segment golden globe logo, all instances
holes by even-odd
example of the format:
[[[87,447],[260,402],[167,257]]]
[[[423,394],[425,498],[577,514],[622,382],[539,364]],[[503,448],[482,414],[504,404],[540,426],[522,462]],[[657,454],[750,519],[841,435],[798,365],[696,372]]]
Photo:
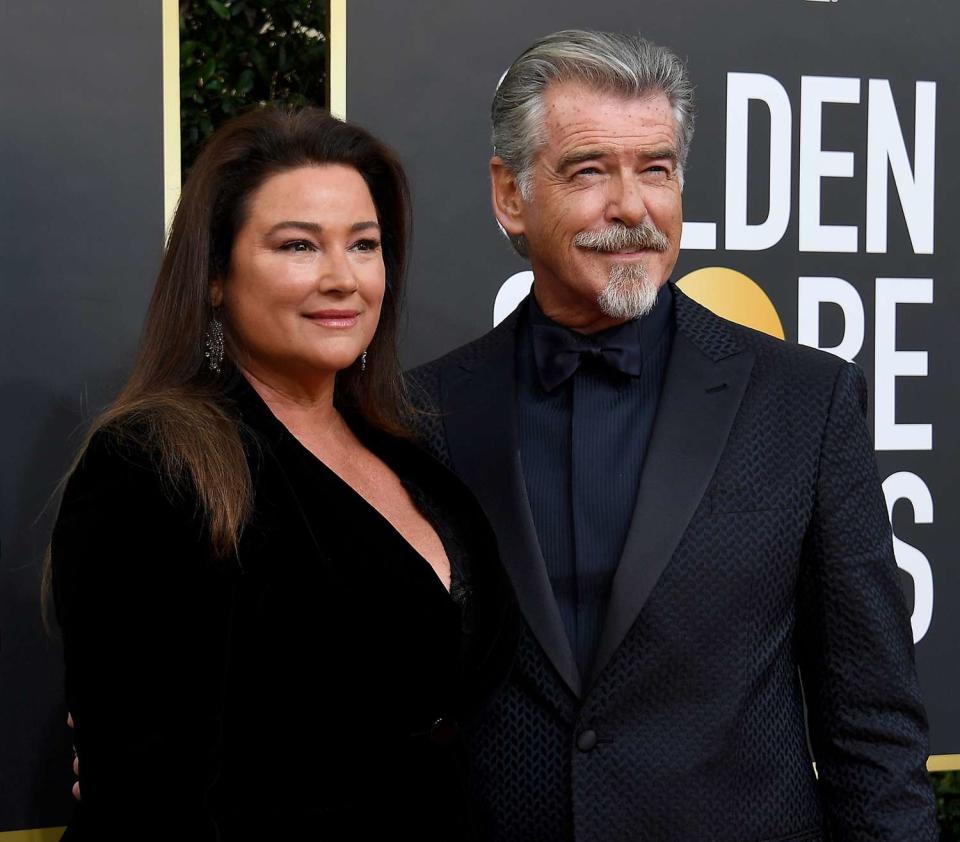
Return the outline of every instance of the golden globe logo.
[[[760,286],[745,274],[726,267],[706,267],[691,272],[678,281],[677,286],[687,295],[720,317],[763,332],[780,339],[785,339],[785,333],[779,316],[772,302]]]

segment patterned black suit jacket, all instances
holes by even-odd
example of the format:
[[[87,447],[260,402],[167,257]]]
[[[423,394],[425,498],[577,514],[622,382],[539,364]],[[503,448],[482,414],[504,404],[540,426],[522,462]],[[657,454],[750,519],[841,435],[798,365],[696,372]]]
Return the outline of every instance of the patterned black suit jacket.
[[[512,677],[471,739],[474,781],[484,836],[502,842],[559,842],[828,840],[914,842],[937,839],[933,799],[926,772],[926,720],[915,676],[911,632],[892,552],[890,529],[865,418],[866,388],[860,369],[828,354],[776,340],[717,317],[676,290],[676,332],[632,522],[613,585],[606,622],[592,675],[579,674],[551,591],[525,494],[517,442],[515,352],[517,312],[486,336],[410,373],[412,394],[421,408],[424,446],[459,473],[481,501],[495,529],[526,623]],[[815,776],[806,737],[804,701],[820,779]]]

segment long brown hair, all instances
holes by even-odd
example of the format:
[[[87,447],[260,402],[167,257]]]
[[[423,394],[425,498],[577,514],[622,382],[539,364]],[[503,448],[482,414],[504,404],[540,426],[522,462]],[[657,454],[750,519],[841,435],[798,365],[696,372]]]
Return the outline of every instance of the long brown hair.
[[[251,508],[251,481],[240,432],[221,396],[220,376],[211,371],[204,355],[204,338],[213,315],[210,294],[210,281],[227,276],[234,238],[245,220],[250,196],[272,175],[298,167],[336,163],[354,167],[364,178],[378,212],[387,282],[378,328],[367,350],[365,372],[356,365],[337,374],[334,398],[338,406],[361,416],[366,423],[395,435],[405,435],[410,409],[405,396],[396,345],[403,300],[409,223],[409,188],[403,169],[392,152],[363,128],[338,120],[319,108],[280,108],[267,105],[233,119],[212,135],[195,163],[184,186],[149,307],[134,368],[119,396],[94,422],[74,465],[79,463],[93,434],[106,427],[157,454],[160,469],[175,482],[186,479],[193,485],[206,516],[214,554],[227,555],[235,546]],[[49,562],[44,577],[49,582]]]

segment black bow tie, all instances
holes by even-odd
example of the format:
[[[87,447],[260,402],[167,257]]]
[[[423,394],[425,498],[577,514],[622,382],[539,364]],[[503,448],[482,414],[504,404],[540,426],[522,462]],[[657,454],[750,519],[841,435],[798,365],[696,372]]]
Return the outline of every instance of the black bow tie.
[[[596,340],[557,325],[547,324],[532,324],[534,352],[542,386],[547,391],[551,391],[568,379],[586,358],[601,361],[611,368],[628,375],[639,376],[642,366],[642,354],[638,344],[627,343],[618,337]]]

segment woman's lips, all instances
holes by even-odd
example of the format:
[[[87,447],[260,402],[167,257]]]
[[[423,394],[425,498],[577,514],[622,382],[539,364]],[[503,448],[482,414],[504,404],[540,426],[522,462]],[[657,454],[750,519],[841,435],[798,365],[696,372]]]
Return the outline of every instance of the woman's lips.
[[[303,316],[317,324],[333,328],[347,328],[352,327],[357,324],[359,317],[359,312],[351,310],[323,310],[305,314]]]

